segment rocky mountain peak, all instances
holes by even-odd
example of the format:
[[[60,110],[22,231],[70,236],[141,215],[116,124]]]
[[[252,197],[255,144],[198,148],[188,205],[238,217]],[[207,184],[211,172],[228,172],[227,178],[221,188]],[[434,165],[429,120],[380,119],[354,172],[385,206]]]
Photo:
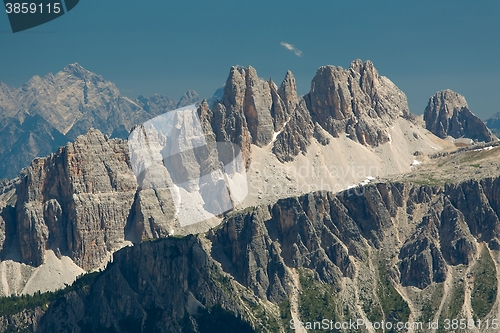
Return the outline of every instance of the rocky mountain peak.
[[[358,59],[352,62],[349,69],[345,70],[341,67],[327,66],[320,67],[312,81],[310,93],[305,96],[308,108],[314,121],[335,137],[345,132],[352,139],[361,143],[373,146],[389,141],[389,137],[384,128],[391,124],[399,117],[411,118],[405,94],[400,90],[387,78],[379,75],[372,62],[368,61],[364,62]]]
[[[364,66],[364,64],[362,60],[360,59],[356,59],[352,61],[349,68],[353,71],[360,73],[362,70]],[[367,60],[367,64],[369,61],[371,64],[371,61]]]
[[[295,107],[298,103],[298,98],[296,88],[296,81],[291,71],[288,70],[284,79],[282,83],[279,88],[278,93],[281,98],[287,107],[291,108]]]
[[[67,73],[73,75],[77,77],[82,77],[86,75],[93,75],[98,76],[98,75],[91,72],[82,67],[81,65],[76,62],[75,63],[67,65],[60,73]]]
[[[436,135],[442,138],[449,136],[456,138],[464,137],[487,142],[495,140],[494,136],[482,121],[469,110],[465,97],[449,89],[439,91],[430,98],[424,113],[424,118],[427,129]]]
[[[178,103],[178,107],[192,104],[196,103],[200,101],[200,98],[196,91],[192,90],[188,90],[180,99]]]
[[[232,66],[224,88],[224,92],[222,102],[225,105],[242,105],[244,97],[244,91],[246,88],[245,80],[246,82],[246,72],[245,68],[238,66]]]
[[[13,177],[36,156],[43,156],[54,152],[62,145],[82,134],[86,133],[92,126],[105,134],[112,137],[126,138],[132,127],[170,110],[198,102],[199,98],[195,91],[189,90],[179,101],[158,95],[147,97],[140,96],[136,101],[121,94],[115,84],[84,68],[79,63],[72,63],[55,74],[49,73],[43,77],[35,76],[17,90],[0,83],[0,128],[4,129],[0,138],[3,143],[0,153],[0,177]]]
[[[214,110],[219,110],[221,106],[224,106],[224,112],[229,117],[244,118],[244,126],[243,133],[249,132],[251,142],[259,146],[267,145],[271,140],[273,136],[274,130],[271,114],[272,99],[271,94],[271,90],[269,82],[258,77],[256,70],[251,66],[244,68],[237,66],[233,66],[227,79],[222,102],[214,104]]]
[[[444,113],[451,116],[454,109],[461,109],[465,107],[469,108],[465,97],[449,89],[439,91],[434,95],[430,97],[429,102],[429,107],[436,110],[441,113]]]

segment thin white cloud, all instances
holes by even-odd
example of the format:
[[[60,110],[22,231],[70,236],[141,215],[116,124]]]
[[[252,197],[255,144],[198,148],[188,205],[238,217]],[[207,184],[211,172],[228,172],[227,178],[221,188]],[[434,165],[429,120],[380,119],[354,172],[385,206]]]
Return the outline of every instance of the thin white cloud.
[[[303,56],[302,55],[302,51],[296,48],[291,44],[284,42],[279,43],[288,50],[294,52],[295,55],[299,57]]]

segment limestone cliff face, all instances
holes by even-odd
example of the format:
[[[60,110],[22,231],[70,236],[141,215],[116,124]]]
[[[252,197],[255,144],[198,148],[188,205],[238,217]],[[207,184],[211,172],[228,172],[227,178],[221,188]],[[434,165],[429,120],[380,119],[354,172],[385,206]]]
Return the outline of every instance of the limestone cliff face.
[[[181,130],[171,133],[169,140],[175,143],[167,148],[173,151],[164,152],[161,147],[166,138],[158,132],[148,135],[149,147],[158,147],[157,155],[174,156],[157,167],[149,168],[141,175],[134,175],[129,154],[129,143],[119,139],[109,139],[98,130],[92,130],[63,147],[49,157],[35,159],[16,181],[2,183],[0,190],[0,248],[5,248],[5,253],[20,251],[21,262],[34,266],[43,264],[46,250],[53,250],[56,254],[70,257],[77,265],[86,270],[94,269],[102,265],[114,251],[131,242],[140,243],[143,239],[165,237],[174,232],[188,233],[195,232],[197,227],[184,229],[179,224],[179,214],[188,214],[197,208],[186,205],[186,212],[175,205],[174,198],[168,184],[164,186],[147,186],[149,181],[166,180],[165,176],[179,178],[173,180],[186,191],[193,191],[200,194],[207,208],[214,209],[219,214],[232,208],[231,198],[223,197],[218,186],[221,175],[215,173],[205,180],[200,177],[220,169],[219,154],[225,154],[232,157],[234,152],[223,151],[214,146],[214,135],[206,118],[210,110],[205,103],[199,108],[202,128],[195,128],[190,117],[175,119],[174,127],[178,125]],[[207,145],[197,149],[197,153],[186,149],[195,138],[206,140]],[[173,154],[177,151],[188,151],[184,154]],[[207,230],[207,226],[202,223],[200,228]],[[11,193],[14,185],[16,194]]]
[[[75,142],[67,145],[49,157],[34,160],[32,164],[21,176],[17,189],[16,215],[17,225],[16,233],[23,262],[36,266],[43,262],[45,249],[52,249],[57,253],[68,255],[82,268],[91,269],[99,266],[110,252],[120,247],[124,239],[124,229],[130,209],[134,200],[137,184],[128,163],[128,151],[126,143],[118,139],[110,140],[98,131],[92,130],[87,135],[78,137]]]
[[[283,199],[262,212],[262,208],[246,215],[228,219],[222,228],[211,237],[214,247],[222,250],[215,255],[222,263],[230,261],[227,270],[232,273],[239,282],[250,288],[259,296],[279,303],[283,290],[282,283],[286,283],[288,277],[274,272],[284,272],[283,265],[296,268],[306,267],[317,271],[321,280],[331,284],[339,284],[342,277],[353,278],[356,274],[357,263],[369,260],[365,252],[369,248],[400,253],[392,268],[399,278],[397,282],[404,286],[409,285],[424,288],[434,282],[443,282],[450,266],[469,265],[477,253],[477,242],[487,242],[492,249],[497,248],[500,231],[499,222],[500,205],[495,195],[500,189],[500,178],[473,181],[441,187],[418,186],[400,183],[371,185],[362,189],[362,194],[346,191],[336,195],[325,192],[314,193],[297,198]],[[399,233],[398,240],[393,237]]]
[[[223,142],[232,142],[241,146],[242,152],[247,164],[250,153],[250,146],[252,143],[262,145],[271,140],[273,132],[272,133],[271,105],[272,101],[269,84],[263,80],[257,77],[256,71],[251,67],[246,69],[239,67],[232,67],[224,89],[224,94],[221,101],[215,102],[212,108],[212,116],[209,121],[215,134],[216,141]]]
[[[456,138],[466,137],[475,140],[487,142],[495,140],[495,137],[482,121],[469,110],[465,97],[448,89],[438,92],[430,98],[424,113],[424,119],[426,124],[426,128],[436,135],[442,138],[449,136]]]
[[[334,318],[408,319],[410,314],[415,318],[427,319],[424,309],[429,306],[435,318],[446,318],[454,313],[446,309],[457,307],[465,317],[477,308],[466,308],[478,287],[470,284],[471,292],[461,299],[456,298],[464,280],[474,276],[474,268],[486,260],[489,252],[499,248],[500,179],[485,178],[441,186],[418,185],[410,183],[380,183],[335,194],[320,192],[280,200],[273,205],[254,207],[227,217],[222,226],[204,235],[164,239],[121,250],[115,254],[113,262],[95,282],[50,305],[43,317],[36,322],[40,331],[62,332],[68,326],[79,332],[82,327],[95,330],[112,329],[123,333],[132,326],[136,332],[146,332],[153,327],[162,332],[181,332],[189,322],[199,325],[203,311],[212,309],[217,304],[264,332],[276,332],[281,324],[276,312],[279,304],[282,319],[292,310],[302,320],[314,320],[307,304],[321,302],[327,296],[342,308],[321,303]],[[457,289],[440,291],[444,282]],[[494,298],[487,303],[495,308],[497,303]],[[321,292],[315,297],[314,290]]]
[[[306,152],[312,138],[316,138],[323,145],[328,144],[326,132],[337,138],[345,132],[351,139],[364,145],[377,146],[391,140],[386,129],[399,118],[413,119],[407,104],[406,96],[386,77],[380,76],[370,61],[363,63],[360,59],[352,62],[350,68],[346,70],[339,67],[325,66],[319,69],[311,84],[311,91],[303,97],[297,97],[295,78],[289,70],[279,88],[272,80],[266,81],[258,78],[254,68],[232,67],[221,101],[215,102],[212,110],[213,116],[210,121],[218,141],[228,141],[241,145],[246,157],[253,143],[261,147],[272,144],[274,153],[281,162],[292,161],[297,154]]]
[[[325,66],[319,68],[312,82],[310,93],[305,96],[313,120],[335,137],[343,133],[348,134],[351,139],[360,143],[375,146],[390,140],[385,128],[392,123],[399,117],[410,117],[406,96],[388,79],[379,75],[372,62],[368,61],[363,63],[360,59],[352,62],[349,68],[345,70],[339,67]]]
[[[283,128],[276,137],[273,147],[273,152],[279,160],[283,162],[291,160],[300,153],[305,153],[311,141],[314,131],[314,126],[305,102],[302,98],[299,103],[288,116],[287,120]],[[325,141],[320,143],[325,144]]]
[[[291,72],[287,72],[285,78],[279,88],[272,80],[266,81],[258,77],[255,69],[251,67],[246,68],[238,67],[232,67],[224,89],[223,98],[213,104],[210,117],[207,121],[211,123],[216,140],[220,142],[232,142],[240,146],[246,161],[248,160],[252,143],[260,147],[270,144],[273,140],[276,132],[281,132],[298,104],[295,80]]]

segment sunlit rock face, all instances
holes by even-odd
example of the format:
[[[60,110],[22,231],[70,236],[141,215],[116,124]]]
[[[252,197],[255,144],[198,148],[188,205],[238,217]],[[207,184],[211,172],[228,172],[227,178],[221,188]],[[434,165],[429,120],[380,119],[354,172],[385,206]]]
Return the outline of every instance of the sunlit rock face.
[[[424,113],[424,117],[426,128],[436,135],[442,138],[449,136],[457,139],[463,137],[485,142],[496,140],[496,138],[481,120],[469,110],[465,97],[451,90],[447,89],[438,92],[430,98]]]

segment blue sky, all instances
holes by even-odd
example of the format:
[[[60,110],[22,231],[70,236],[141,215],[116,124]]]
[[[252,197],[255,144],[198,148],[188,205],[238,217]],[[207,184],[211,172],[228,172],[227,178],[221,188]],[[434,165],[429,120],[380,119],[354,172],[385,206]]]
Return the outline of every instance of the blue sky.
[[[200,0],[166,1],[114,1],[80,0],[78,6],[66,15],[39,27],[15,34],[10,31],[6,13],[0,16],[0,81],[18,87],[32,76],[57,72],[70,63],[75,62],[117,84],[123,94],[133,97],[158,93],[178,99],[187,89],[194,89],[203,97],[208,97],[224,82],[232,65],[254,66],[260,76],[280,83],[288,69],[295,74],[300,94],[307,93],[317,68],[328,64],[347,67],[353,59],[372,60],[380,73],[388,77],[408,95],[411,112],[421,113],[431,95],[442,89],[450,88],[464,95],[472,111],[483,118],[500,111],[500,1],[486,0],[478,2],[455,0],[392,0],[268,1],[252,0],[214,1]],[[300,57],[284,47],[281,42],[292,44],[303,53]]]

